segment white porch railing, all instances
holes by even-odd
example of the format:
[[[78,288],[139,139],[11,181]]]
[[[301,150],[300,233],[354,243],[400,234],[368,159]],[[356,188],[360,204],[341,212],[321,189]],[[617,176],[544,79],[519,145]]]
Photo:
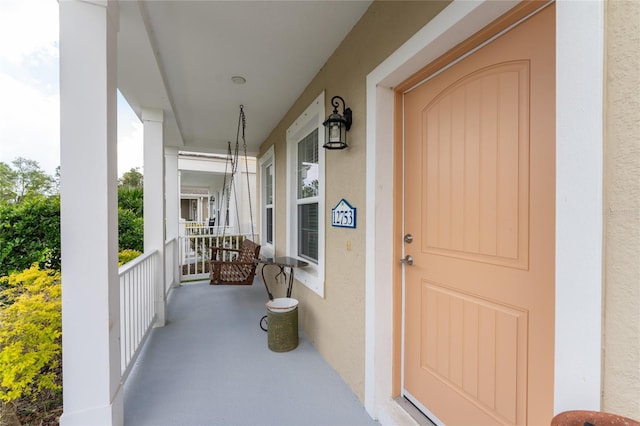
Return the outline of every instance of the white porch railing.
[[[207,222],[199,221],[185,221],[181,223],[184,227],[180,234],[184,236],[185,235],[204,235],[202,234],[210,235],[222,235],[223,233],[227,235],[234,233],[236,230],[234,226],[208,226]]]
[[[164,253],[165,259],[165,294],[169,293],[172,287],[178,286],[180,283],[180,274],[179,267],[180,269],[179,254],[179,238],[177,237],[165,242],[165,249]]]
[[[125,381],[156,320],[155,303],[156,282],[164,277],[157,277],[157,265],[160,256],[158,250],[143,254],[119,268],[120,296],[120,334],[121,356],[121,378]],[[252,238],[251,234],[221,235],[215,235],[215,229],[207,232],[199,232],[166,241],[164,249],[165,265],[164,264],[165,284],[164,291],[167,293],[182,280],[206,279],[208,277],[210,250],[211,246],[234,248],[240,248],[244,238]]]
[[[120,330],[121,352],[121,374],[123,382],[128,375],[149,333],[156,318],[155,307],[155,291],[156,281],[161,278],[156,276],[156,265],[158,261],[158,251],[155,250],[144,254],[122,266],[119,270],[120,284]]]
[[[208,279],[209,274],[209,264],[211,247],[224,247],[228,248],[239,249],[242,243],[245,238],[253,238],[252,234],[238,234],[222,236],[222,231],[218,236],[216,228],[205,227],[197,232],[191,233],[180,237],[180,244],[181,274],[180,281]],[[254,236],[258,241],[258,235]]]

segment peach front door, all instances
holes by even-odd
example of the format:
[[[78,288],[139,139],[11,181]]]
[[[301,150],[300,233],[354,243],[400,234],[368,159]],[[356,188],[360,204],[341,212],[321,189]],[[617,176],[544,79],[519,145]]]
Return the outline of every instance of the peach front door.
[[[551,5],[439,74],[404,93],[404,231],[413,236],[413,241],[404,243],[405,253],[413,257],[413,265],[405,265],[404,357],[403,394],[447,425],[513,424],[548,425],[553,414],[554,316],[555,110],[555,7]]]

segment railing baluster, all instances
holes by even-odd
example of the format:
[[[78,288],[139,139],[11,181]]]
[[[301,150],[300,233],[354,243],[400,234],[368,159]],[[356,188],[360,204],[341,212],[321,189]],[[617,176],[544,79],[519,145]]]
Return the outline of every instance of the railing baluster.
[[[146,270],[148,262],[142,264],[141,268],[136,271],[137,277],[134,287],[134,306],[141,307],[140,287],[140,283],[144,278],[144,271]],[[141,309],[135,309],[135,318],[133,326],[133,345],[136,346],[138,341],[139,335],[140,313]]]
[[[223,232],[222,227],[208,227],[203,224],[198,226],[186,225],[186,235],[180,236],[177,245],[179,252],[179,257],[180,265],[175,266],[180,268],[180,276],[181,280],[197,279],[206,279],[208,275],[206,271],[208,261],[210,260],[210,251],[213,246],[230,248],[238,250],[241,246],[244,239],[249,238],[251,234],[233,234],[229,233],[229,228]],[[233,259],[237,256],[231,256],[229,252],[226,252],[223,260],[228,261]],[[226,233],[224,238],[222,238],[222,233]],[[168,248],[165,253],[171,253]],[[259,240],[257,234],[255,238]]]
[[[129,296],[128,303],[129,316],[127,320],[127,332],[128,336],[127,341],[127,365],[131,358],[131,353],[133,345],[134,346],[132,329],[134,316],[134,294],[135,286],[134,288],[135,280],[135,269],[128,274],[128,285],[129,283],[128,292]]]
[[[134,340],[134,335],[133,330],[135,314],[135,298],[134,300],[135,293],[136,271],[132,270],[128,275],[128,295],[129,293],[128,306],[129,316],[127,322],[127,332],[128,336],[127,341],[128,341],[127,350],[127,365],[130,361],[132,356],[132,348],[135,347]]]
[[[142,255],[120,268],[120,309],[121,315],[120,319],[121,325],[120,329],[121,351],[121,372],[124,381],[153,323],[155,315],[155,293],[157,276],[155,270],[158,260],[158,252],[154,251]],[[175,256],[169,256],[169,262],[174,263]],[[172,271],[173,266],[167,268]]]

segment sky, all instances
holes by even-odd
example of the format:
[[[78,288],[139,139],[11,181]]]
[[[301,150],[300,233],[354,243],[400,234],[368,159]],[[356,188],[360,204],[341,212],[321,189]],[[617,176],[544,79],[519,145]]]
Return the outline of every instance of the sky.
[[[46,173],[53,175],[60,162],[59,85],[58,0],[0,0],[0,161],[9,164],[18,157],[35,160]],[[118,92],[118,176],[135,167],[142,169],[142,125],[122,96]]]

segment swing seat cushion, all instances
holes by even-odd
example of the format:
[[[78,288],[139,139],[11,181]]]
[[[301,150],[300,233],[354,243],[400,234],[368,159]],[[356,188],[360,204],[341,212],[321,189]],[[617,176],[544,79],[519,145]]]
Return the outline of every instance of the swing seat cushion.
[[[250,240],[245,239],[242,244],[240,250],[226,248],[212,247],[210,266],[210,284],[215,285],[223,284],[252,285],[260,249],[260,246]],[[235,260],[225,261],[225,252],[236,253]]]

